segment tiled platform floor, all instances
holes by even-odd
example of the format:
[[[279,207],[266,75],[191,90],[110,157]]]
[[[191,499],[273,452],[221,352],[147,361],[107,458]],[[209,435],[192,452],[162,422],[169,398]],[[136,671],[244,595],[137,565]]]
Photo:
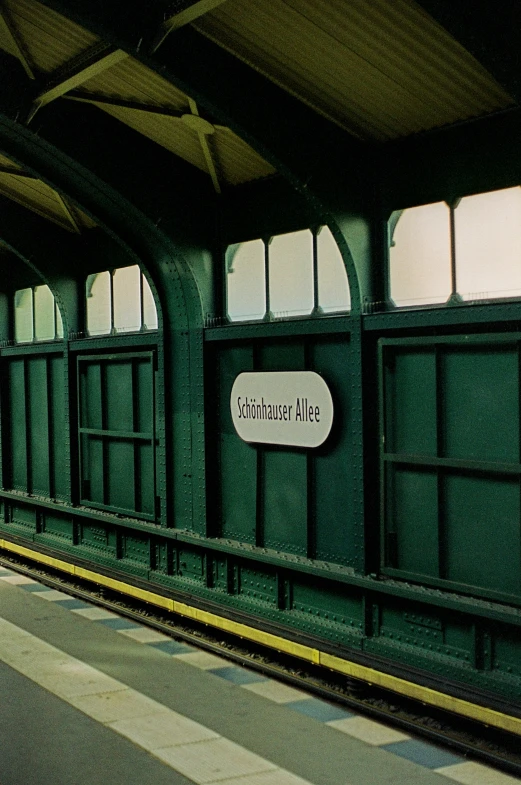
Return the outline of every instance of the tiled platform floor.
[[[387,785],[449,785],[450,781],[475,785],[506,785],[521,782],[515,778],[347,710],[184,643],[104,609],[76,599],[12,571],[0,567],[0,662],[102,726],[110,740],[116,734],[149,754],[160,769],[158,784],[165,771],[171,771],[171,782],[219,783],[223,785]],[[13,769],[4,770],[0,754],[0,785],[19,785]],[[46,780],[41,771],[40,785],[62,783],[51,771]],[[107,785],[119,785],[118,781],[104,778]],[[84,782],[71,774],[70,783]]]

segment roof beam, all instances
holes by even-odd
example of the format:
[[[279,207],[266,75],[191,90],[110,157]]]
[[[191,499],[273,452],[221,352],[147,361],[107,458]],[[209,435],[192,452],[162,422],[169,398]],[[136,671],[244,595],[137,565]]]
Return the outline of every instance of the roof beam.
[[[211,179],[216,193],[221,194],[221,189],[216,166],[208,138],[215,130],[212,125],[200,117],[197,105],[193,100],[189,98],[189,106],[194,120],[193,127],[197,134],[201,145]]]
[[[55,191],[51,186],[47,186],[57,202],[64,216],[71,226],[73,231],[78,234],[81,234],[81,230],[79,225],[71,209],[67,202],[58,191]]]
[[[105,43],[101,43],[93,46],[52,73],[41,91],[34,100],[28,119],[29,122],[40,108],[60,97],[128,57],[127,53],[123,51]]]
[[[0,27],[11,42],[14,50],[28,77],[33,80],[35,79],[32,66],[30,61],[30,57],[26,46],[12,19],[11,15],[4,2],[0,0]]]
[[[139,111],[167,117],[171,117],[180,119],[185,113],[184,111],[148,104],[112,97],[108,97],[100,94],[83,92],[78,90],[72,90],[63,96],[65,99],[70,100],[97,105],[97,104],[123,108],[135,111]]]
[[[34,175],[27,173],[20,169],[16,169],[15,167],[11,167],[3,165],[0,165],[0,174],[14,175],[20,177],[31,179],[36,179]]]
[[[194,21],[198,18],[222,4],[226,0],[182,0],[176,3],[176,12],[165,19],[152,45],[152,52],[156,51],[170,33]]]
[[[127,23],[139,0],[126,0],[127,13],[119,16],[108,3],[93,4],[93,0],[39,0],[42,4],[70,17],[96,35],[122,48],[194,100],[217,123],[228,127],[268,161],[299,190],[312,198],[325,199],[320,206],[333,210],[341,204],[342,210],[365,211],[373,200],[371,175],[374,168],[374,146],[360,141],[326,119],[195,30],[190,24],[175,31],[153,56],[146,55],[141,40],[149,40],[146,26],[141,27],[141,38],[137,40]],[[146,19],[150,23],[150,10]]]

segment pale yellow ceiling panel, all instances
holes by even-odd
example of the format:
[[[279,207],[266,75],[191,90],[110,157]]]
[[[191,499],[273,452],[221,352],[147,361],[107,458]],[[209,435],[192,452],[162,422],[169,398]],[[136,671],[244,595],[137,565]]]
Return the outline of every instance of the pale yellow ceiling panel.
[[[445,109],[449,104],[457,111],[461,111],[461,90],[465,91],[465,106],[476,111],[495,108],[497,103],[509,98],[502,89],[475,59],[412,0],[394,0],[393,4],[384,0],[375,0],[369,4],[366,0],[353,0],[348,6],[341,0],[329,0],[318,5],[310,0],[285,0],[286,4],[301,14],[313,24],[320,27],[341,45],[352,50],[362,59],[374,64],[379,71],[403,86],[424,104],[435,105]],[[424,86],[427,81],[434,89],[426,96]]]
[[[208,165],[205,156],[200,136],[184,122],[180,118],[170,117],[154,113],[93,102],[96,106],[170,152],[209,174]],[[272,174],[275,170],[248,145],[227,128],[217,126],[215,133],[206,138],[222,185],[233,185]]]
[[[215,158],[217,169],[227,184],[236,185],[271,175],[275,172],[275,169],[242,140],[228,128],[218,127],[215,134],[208,137],[210,148]]]
[[[342,0],[266,0],[261,4],[254,0],[228,0],[218,8],[201,18],[194,24],[196,28],[312,107],[357,135],[379,139],[398,137],[504,108],[512,104],[512,100],[478,62],[412,0],[352,0],[348,3]]]
[[[85,229],[89,229],[97,227],[97,224],[95,220],[78,208],[71,204],[66,202],[72,214],[74,219],[77,221],[78,225]]]
[[[40,70],[47,73],[53,71],[97,42],[98,38],[54,11],[32,0],[6,0],[5,4],[9,12],[19,34],[24,41],[32,62]]]
[[[21,169],[21,167],[15,163],[10,159],[6,156],[0,155],[0,167],[6,167],[10,169]]]
[[[208,171],[203,151],[198,136],[179,119],[115,106],[109,106],[105,104],[98,104],[99,108],[127,125],[172,153],[179,156],[191,164],[204,171]]]
[[[83,92],[89,92],[109,97],[116,97],[125,100],[176,109],[186,109],[188,105],[188,99],[184,94],[157,74],[135,60],[128,58],[84,83],[81,88]]]
[[[5,22],[0,22],[0,49],[17,58],[19,57],[19,50],[17,45],[13,39],[13,37],[9,30],[9,29]]]
[[[56,223],[69,231],[75,230],[63,207],[56,195],[44,182],[22,176],[0,173],[0,193],[30,210]]]

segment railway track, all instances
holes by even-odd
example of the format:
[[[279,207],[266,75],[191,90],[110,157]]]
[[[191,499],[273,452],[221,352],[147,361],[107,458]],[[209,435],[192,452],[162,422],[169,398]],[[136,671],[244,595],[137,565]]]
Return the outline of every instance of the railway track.
[[[373,686],[312,666],[297,659],[224,633],[215,631],[203,624],[189,623],[171,613],[166,614],[150,605],[138,602],[115,591],[93,585],[48,568],[43,568],[19,557],[4,554],[0,559],[0,566],[12,569],[50,587],[103,607],[183,641],[224,657],[234,662],[380,721],[385,722],[410,734],[418,736],[521,778],[521,740],[518,736],[484,726],[478,723],[426,705]]]

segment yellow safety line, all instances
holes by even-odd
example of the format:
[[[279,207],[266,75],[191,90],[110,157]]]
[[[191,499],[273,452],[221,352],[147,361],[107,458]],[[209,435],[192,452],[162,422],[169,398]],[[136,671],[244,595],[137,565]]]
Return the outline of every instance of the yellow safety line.
[[[521,719],[439,692],[435,690],[316,649],[223,617],[218,615],[137,587],[33,550],[0,538],[0,548],[17,554],[80,578],[117,591],[139,600],[144,601],[188,618],[299,658],[353,678],[367,682],[419,701],[521,736]]]

